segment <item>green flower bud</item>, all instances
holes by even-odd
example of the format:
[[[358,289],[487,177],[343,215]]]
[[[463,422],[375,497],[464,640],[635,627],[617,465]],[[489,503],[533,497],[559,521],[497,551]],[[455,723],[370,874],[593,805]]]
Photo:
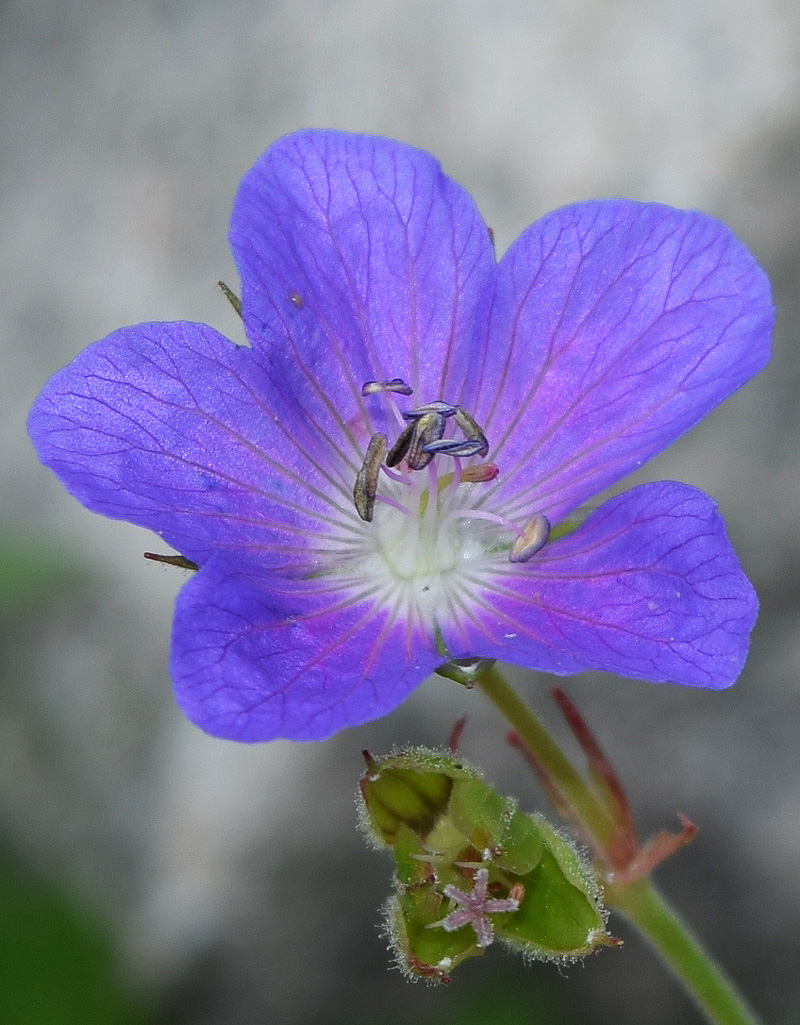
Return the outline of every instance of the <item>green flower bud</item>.
[[[367,771],[360,784],[362,823],[378,846],[390,849],[396,863],[395,893],[387,905],[387,928],[399,965],[410,976],[448,982],[450,971],[468,957],[480,955],[495,938],[529,958],[569,959],[614,942],[605,932],[605,914],[598,901],[598,888],[590,868],[576,847],[542,818],[521,813],[513,799],[500,797],[475,771],[449,753],[413,749],[377,759],[367,756]]]

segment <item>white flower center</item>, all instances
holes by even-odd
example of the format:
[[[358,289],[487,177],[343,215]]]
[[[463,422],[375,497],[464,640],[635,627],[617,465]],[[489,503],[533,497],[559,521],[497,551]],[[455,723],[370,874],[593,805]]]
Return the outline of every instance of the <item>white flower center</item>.
[[[348,567],[356,579],[375,584],[382,596],[414,608],[419,616],[428,622],[455,616],[492,561],[504,562],[515,534],[495,517],[475,507],[482,484],[459,481],[459,469],[441,474],[434,460],[425,470],[400,475],[402,480],[382,478],[373,520],[361,525],[363,541],[359,552]]]
[[[326,551],[331,557],[326,572],[347,588],[354,601],[367,600],[387,610],[391,618],[435,633],[438,626],[457,625],[475,614],[491,578],[509,572],[508,562],[526,562],[546,541],[550,526],[544,517],[534,517],[521,527],[486,507],[487,486],[500,472],[493,463],[480,461],[490,448],[481,428],[463,408],[438,400],[405,412],[396,411],[401,434],[390,448],[385,433],[372,436],[354,486],[354,508],[342,526],[342,533]],[[388,391],[406,395],[411,391],[402,381],[367,383],[364,394]]]

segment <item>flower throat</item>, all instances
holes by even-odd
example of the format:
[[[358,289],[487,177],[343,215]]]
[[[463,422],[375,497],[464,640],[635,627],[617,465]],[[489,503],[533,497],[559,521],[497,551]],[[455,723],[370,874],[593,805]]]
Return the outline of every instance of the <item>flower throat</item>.
[[[393,566],[401,577],[455,561],[450,529],[457,519],[484,520],[497,524],[510,531],[516,537],[509,549],[509,561],[526,563],[549,539],[550,523],[543,515],[534,515],[521,527],[499,514],[455,501],[441,501],[461,485],[491,482],[499,475],[499,468],[493,462],[481,462],[463,466],[462,460],[478,456],[485,460],[489,453],[489,443],[482,428],[465,408],[438,399],[398,414],[406,424],[390,448],[386,433],[376,433],[370,439],[362,465],[356,476],[353,492],[355,507],[361,519],[370,524],[373,520],[376,501],[389,505],[416,522],[414,551],[408,553],[409,566]],[[381,394],[410,396],[414,390],[401,378],[383,382],[369,381],[362,386],[362,396]],[[382,474],[409,487],[409,505],[378,492]],[[439,455],[453,458],[455,468],[441,476],[436,466]],[[444,437],[450,422],[456,427],[461,437]],[[417,473],[427,470],[427,487],[418,479]]]

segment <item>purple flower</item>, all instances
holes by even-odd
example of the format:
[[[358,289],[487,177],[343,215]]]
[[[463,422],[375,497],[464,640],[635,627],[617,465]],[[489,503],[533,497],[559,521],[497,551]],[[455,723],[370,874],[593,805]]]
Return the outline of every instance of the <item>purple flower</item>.
[[[244,740],[317,738],[388,713],[447,658],[489,657],[562,675],[590,669],[714,689],[732,684],[743,664],[758,605],[712,501],[696,489],[669,481],[642,485],[605,502],[571,533],[558,528],[575,510],[668,445],[766,363],[773,316],[768,282],[758,265],[723,225],[704,215],[626,201],[592,201],[560,209],[529,227],[497,263],[489,234],[472,200],[429,155],[390,140],[310,130],[277,141],[244,178],[234,205],[230,239],[242,281],[242,309],[249,347],[237,347],[205,324],[151,323],[122,329],[90,347],[50,381],[32,409],[28,428],[41,459],[89,509],[149,527],[200,568],[177,597],[170,667],[179,703],[191,720],[214,735]]]

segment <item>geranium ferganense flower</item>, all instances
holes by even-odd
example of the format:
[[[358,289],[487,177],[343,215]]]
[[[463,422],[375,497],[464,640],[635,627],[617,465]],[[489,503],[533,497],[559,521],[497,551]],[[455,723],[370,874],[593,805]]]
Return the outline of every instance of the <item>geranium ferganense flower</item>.
[[[719,689],[732,683],[742,668],[758,605],[711,499],[674,481],[641,485],[604,502],[575,529],[564,531],[566,518],[682,434],[765,365],[773,317],[768,281],[756,262],[722,224],[702,214],[629,201],[584,202],[561,209],[532,224],[496,262],[491,237],[472,200],[428,154],[387,139],[309,130],[277,141],[245,176],[235,201],[229,237],[240,275],[247,346],[237,346],[204,324],[148,323],[121,329],[87,349],[48,383],[30,414],[29,430],[41,459],[89,509],[148,527],[199,567],[177,596],[170,669],[179,703],[189,718],[211,734],[246,741],[319,738],[385,714],[446,660],[485,657],[559,674],[597,669],[634,678]]]

